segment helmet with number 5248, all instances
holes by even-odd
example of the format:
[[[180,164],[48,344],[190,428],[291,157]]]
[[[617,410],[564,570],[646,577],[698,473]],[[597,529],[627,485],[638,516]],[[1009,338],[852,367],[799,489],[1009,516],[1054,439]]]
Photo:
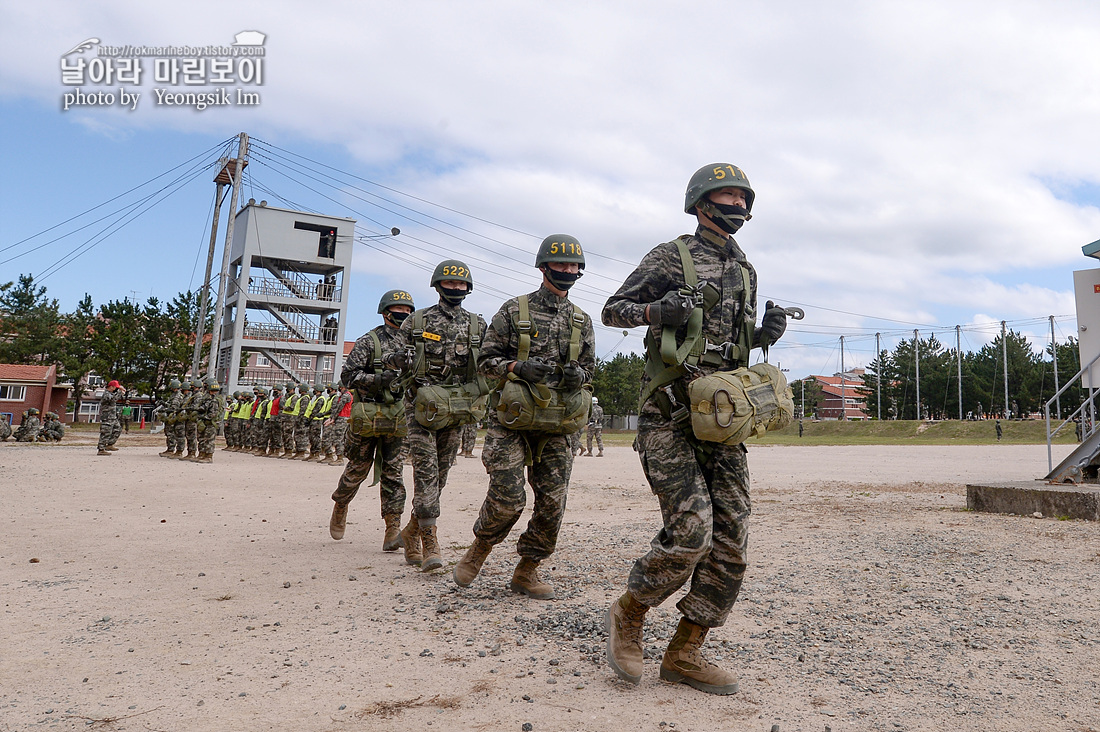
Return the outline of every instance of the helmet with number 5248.
[[[430,284],[433,288],[438,286],[440,282],[449,280],[467,282],[467,293],[471,292],[474,288],[474,283],[470,269],[462,262],[458,260],[445,260],[436,266],[432,276]]]
[[[704,196],[713,191],[725,188],[739,188],[745,190],[746,208],[750,213],[753,206],[755,195],[747,177],[741,169],[734,165],[727,163],[714,163],[701,168],[692,175],[687,187],[685,199],[685,213],[694,214],[696,206]]]

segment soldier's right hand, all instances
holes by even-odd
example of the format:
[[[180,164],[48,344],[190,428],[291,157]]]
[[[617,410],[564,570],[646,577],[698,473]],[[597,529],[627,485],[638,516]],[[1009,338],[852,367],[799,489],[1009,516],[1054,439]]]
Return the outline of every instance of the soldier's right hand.
[[[368,382],[370,381],[370,375],[363,371],[358,371],[349,384],[349,388],[358,389],[365,389],[369,386]]]
[[[397,371],[388,369],[383,371],[379,378],[379,383],[382,390],[390,390],[393,383],[399,375]]]
[[[686,323],[695,307],[695,299],[681,295],[677,289],[668,293],[661,299],[649,305],[649,322],[654,325],[665,325],[673,327],[678,327]]]
[[[515,361],[512,372],[525,381],[532,384],[544,382],[554,371],[554,366],[550,364],[531,360],[524,361]]]

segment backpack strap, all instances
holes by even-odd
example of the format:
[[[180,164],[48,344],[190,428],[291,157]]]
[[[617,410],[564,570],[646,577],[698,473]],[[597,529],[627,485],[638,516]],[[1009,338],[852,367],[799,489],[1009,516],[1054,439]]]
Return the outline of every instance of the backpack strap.
[[[373,354],[371,365],[375,374],[380,374],[384,369],[382,361],[382,350],[380,340],[377,334],[372,330],[367,332],[372,342]]]

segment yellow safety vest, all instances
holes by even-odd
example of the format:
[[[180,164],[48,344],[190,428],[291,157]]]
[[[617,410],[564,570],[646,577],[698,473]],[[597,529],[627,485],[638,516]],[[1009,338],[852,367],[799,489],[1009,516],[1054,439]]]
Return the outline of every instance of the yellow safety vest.
[[[280,412],[283,414],[296,417],[299,415],[301,399],[302,399],[301,395],[294,395],[287,397],[284,407]]]

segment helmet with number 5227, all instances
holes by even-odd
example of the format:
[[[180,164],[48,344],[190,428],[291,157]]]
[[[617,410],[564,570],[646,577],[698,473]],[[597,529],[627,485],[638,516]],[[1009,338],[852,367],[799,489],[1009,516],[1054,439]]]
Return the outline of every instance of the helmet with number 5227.
[[[395,289],[385,292],[380,299],[377,312],[382,315],[388,307],[399,305],[405,305],[415,310],[415,307],[412,295],[407,291]]]
[[[440,282],[448,280],[467,282],[467,293],[472,292],[474,288],[474,283],[470,269],[462,262],[458,260],[445,260],[436,266],[432,276],[430,284],[433,288],[438,286]]]
[[[727,163],[714,163],[701,168],[692,175],[687,187],[685,199],[685,213],[694,214],[696,206],[704,196],[713,191],[725,188],[739,188],[745,190],[746,208],[750,213],[753,206],[755,195],[747,177],[741,169],[734,165]]]
[[[536,257],[535,266],[540,269],[544,264],[551,262],[564,263],[577,263],[581,269],[585,269],[585,260],[582,248],[578,240],[573,236],[566,234],[556,234],[545,238],[541,244]]]

